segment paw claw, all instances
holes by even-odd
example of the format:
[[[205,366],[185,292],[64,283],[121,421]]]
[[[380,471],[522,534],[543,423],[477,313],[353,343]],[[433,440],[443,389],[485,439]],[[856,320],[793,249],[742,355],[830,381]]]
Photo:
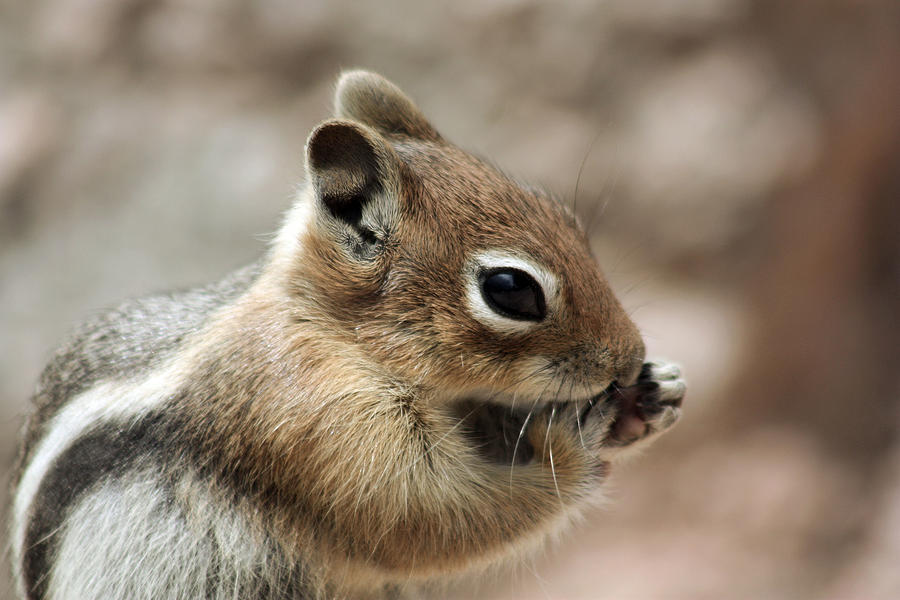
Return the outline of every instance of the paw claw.
[[[680,417],[681,412],[679,408],[674,406],[665,406],[662,412],[654,419],[655,423],[653,426],[657,431],[662,431],[668,429],[676,423]]]
[[[681,370],[677,364],[659,361],[650,363],[651,378],[659,382],[676,380],[681,377]]]
[[[677,379],[679,380],[659,382],[659,402],[670,403],[680,406],[682,400],[686,392],[686,385],[683,380]]]

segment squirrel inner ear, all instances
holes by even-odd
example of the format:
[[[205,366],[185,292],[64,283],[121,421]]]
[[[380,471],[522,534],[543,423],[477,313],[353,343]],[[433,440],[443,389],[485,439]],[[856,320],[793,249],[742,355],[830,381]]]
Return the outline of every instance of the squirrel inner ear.
[[[396,221],[397,209],[397,171],[398,159],[385,141],[376,133],[354,122],[335,119],[322,124],[313,131],[307,143],[307,168],[317,200],[323,210],[319,211],[330,229],[334,231],[340,241],[349,244],[351,252],[361,258],[370,258],[377,252]]]
[[[441,137],[410,98],[403,93],[399,88],[378,74],[358,70],[343,73],[338,82],[334,101],[336,116],[357,121],[369,126],[386,135],[398,134],[429,141],[440,141]]]

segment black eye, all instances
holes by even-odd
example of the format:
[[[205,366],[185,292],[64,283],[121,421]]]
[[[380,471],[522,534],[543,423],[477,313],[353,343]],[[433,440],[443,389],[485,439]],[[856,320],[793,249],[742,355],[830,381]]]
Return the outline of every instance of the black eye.
[[[479,281],[482,295],[487,304],[496,312],[506,317],[519,320],[541,321],[546,315],[545,299],[541,287],[532,276],[525,272],[514,268],[498,268],[484,271],[480,274]]]

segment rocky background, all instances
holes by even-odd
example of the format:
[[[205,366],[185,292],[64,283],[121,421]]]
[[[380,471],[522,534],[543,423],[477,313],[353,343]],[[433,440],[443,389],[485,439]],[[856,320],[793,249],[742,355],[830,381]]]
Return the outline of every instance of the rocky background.
[[[302,174],[303,141],[312,127],[328,115],[333,82],[340,69],[361,66],[382,72],[414,97],[446,137],[557,193],[574,206],[592,232],[598,255],[620,296],[646,334],[650,351],[681,361],[690,383],[684,421],[651,451],[616,474],[608,506],[528,567],[455,597],[559,599],[884,599],[900,597],[900,345],[900,4],[892,0],[754,1],[747,0],[457,1],[449,8],[406,0],[386,0],[376,8],[347,0],[0,0],[0,463],[12,465],[16,434],[40,368],[72,322],[126,297],[213,280],[261,254]],[[5,570],[0,578],[0,598],[13,595]]]

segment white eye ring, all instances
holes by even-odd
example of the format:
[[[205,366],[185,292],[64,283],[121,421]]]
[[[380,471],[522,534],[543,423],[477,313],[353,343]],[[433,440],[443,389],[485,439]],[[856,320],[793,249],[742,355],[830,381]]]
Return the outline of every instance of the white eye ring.
[[[467,304],[473,317],[486,326],[501,333],[524,333],[535,327],[540,322],[511,318],[500,314],[486,302],[482,293],[480,279],[483,272],[500,269],[513,269],[525,272],[534,279],[541,288],[546,306],[546,319],[558,310],[558,299],[559,293],[557,279],[550,271],[526,255],[496,250],[489,250],[474,254],[467,263],[462,274],[464,278]]]

